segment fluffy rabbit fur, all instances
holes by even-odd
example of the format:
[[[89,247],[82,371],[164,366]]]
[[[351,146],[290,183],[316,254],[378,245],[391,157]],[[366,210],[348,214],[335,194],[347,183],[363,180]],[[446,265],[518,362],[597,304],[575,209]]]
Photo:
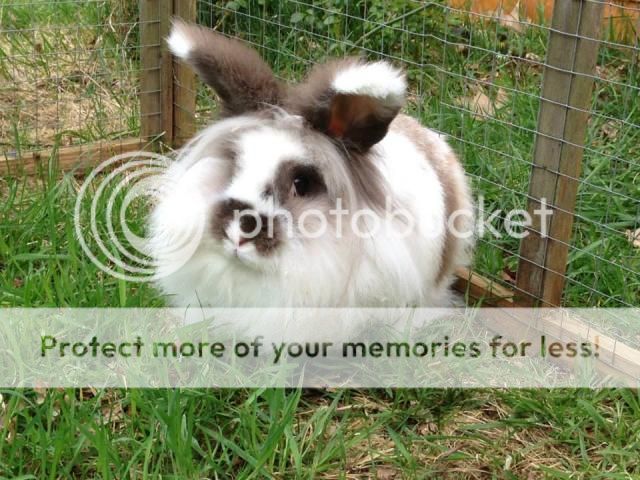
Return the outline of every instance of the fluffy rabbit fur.
[[[164,175],[164,189],[150,219],[150,248],[158,268],[158,285],[176,306],[254,307],[445,306],[451,301],[449,290],[455,268],[467,264],[472,246],[472,204],[463,169],[445,139],[399,112],[405,101],[406,81],[403,73],[385,61],[369,63],[352,58],[333,61],[313,68],[303,84],[289,85],[280,82],[256,52],[239,42],[198,26],[175,22],[168,43],[173,54],[192,66],[221,99],[222,117],[189,142]],[[274,221],[270,233],[263,228],[249,240],[242,235],[255,223],[235,216],[242,209],[251,209],[260,219]],[[390,212],[401,210],[413,216],[411,222],[402,216],[386,221]],[[343,210],[341,231],[334,213],[338,200]],[[285,233],[282,214],[293,220],[296,227]],[[311,210],[326,214],[326,225],[315,215],[304,215]],[[186,249],[177,247],[186,239],[194,245]],[[413,222],[409,235],[402,228]]]

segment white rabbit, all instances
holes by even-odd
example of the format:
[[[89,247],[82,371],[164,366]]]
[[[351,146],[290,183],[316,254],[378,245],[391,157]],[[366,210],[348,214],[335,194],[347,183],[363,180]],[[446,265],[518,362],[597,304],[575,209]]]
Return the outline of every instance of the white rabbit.
[[[150,218],[150,248],[158,268],[158,284],[174,306],[248,307],[447,306],[451,300],[449,291],[455,269],[468,263],[473,243],[473,208],[464,171],[444,138],[399,112],[405,101],[406,81],[404,74],[386,61],[368,62],[350,58],[316,66],[303,83],[291,86],[280,82],[254,50],[205,28],[176,21],[167,42],[173,54],[189,64],[218,93],[223,109],[222,118],[198,134],[179,154],[164,176],[164,190]]]

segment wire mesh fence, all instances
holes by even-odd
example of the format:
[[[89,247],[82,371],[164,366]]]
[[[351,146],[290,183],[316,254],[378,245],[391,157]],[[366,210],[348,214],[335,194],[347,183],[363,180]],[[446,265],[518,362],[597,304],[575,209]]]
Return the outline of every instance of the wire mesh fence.
[[[105,140],[118,139],[137,135],[139,127],[139,54],[137,4],[131,2],[77,1],[73,0],[43,1],[6,0],[0,3],[0,153],[4,160],[49,147],[56,148]]]
[[[505,211],[528,208],[530,172],[539,167],[534,164],[534,148],[539,131],[538,120],[549,36],[552,31],[550,2],[523,2],[519,4],[456,1],[446,2],[317,1],[260,2],[244,1],[215,2],[204,0],[198,1],[198,22],[255,45],[284,80],[298,79],[308,66],[329,56],[363,55],[371,59],[386,58],[406,68],[411,88],[407,110],[426,125],[448,136],[461,158],[486,211],[503,211],[495,218],[496,228],[505,221]],[[579,184],[572,238],[554,238],[569,249],[566,271],[557,272],[565,278],[564,304],[571,305],[628,306],[640,303],[640,251],[635,237],[640,221],[640,118],[638,56],[639,4],[586,1],[582,5],[603,3],[597,65],[593,73],[577,73],[592,78],[595,84],[587,112],[589,112],[582,173],[576,180]],[[487,236],[481,238],[476,253],[474,270],[519,293],[518,268],[522,261],[518,238]],[[209,94],[201,88],[198,99],[199,119],[206,122],[212,105]],[[558,138],[559,143],[572,144],[568,139]],[[541,270],[554,272],[543,263]]]
[[[385,58],[406,68],[410,86],[407,111],[428,126],[448,136],[472,180],[474,192],[487,212],[501,211],[492,221],[500,231],[508,210],[526,208],[534,195],[530,189],[531,173],[536,170],[536,140],[546,137],[585,153],[579,176],[544,167],[560,178],[579,183],[571,237],[552,239],[569,250],[565,269],[555,272],[565,280],[564,305],[640,306],[640,184],[640,74],[638,36],[640,28],[640,3],[634,0],[613,3],[582,0],[579,15],[589,6],[602,6],[596,65],[592,72],[566,72],[594,80],[588,106],[566,108],[588,114],[584,143],[541,133],[539,123],[544,73],[549,69],[549,36],[554,33],[550,1],[451,1],[359,0],[281,1],[260,0],[160,2],[104,1],[5,1],[0,4],[0,150],[5,160],[19,157],[25,152],[141,136],[148,140],[162,135],[176,146],[192,134],[192,117],[199,126],[212,120],[216,107],[214,95],[173,63],[162,46],[171,14],[186,17],[254,45],[273,67],[278,76],[288,81],[299,79],[311,65],[332,56],[363,55],[370,59]],[[474,270],[524,296],[518,273],[524,259],[519,239],[504,235],[481,237],[476,251]],[[545,273],[555,273],[544,260],[538,267]],[[573,0],[557,0],[557,6]]]

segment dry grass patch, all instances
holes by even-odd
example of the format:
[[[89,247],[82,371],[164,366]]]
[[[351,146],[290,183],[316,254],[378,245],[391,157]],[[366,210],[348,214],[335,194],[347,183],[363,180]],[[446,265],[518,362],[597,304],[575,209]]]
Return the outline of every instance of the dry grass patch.
[[[71,145],[98,139],[132,135],[137,121],[137,67],[129,57],[133,52],[107,41],[100,27],[69,27],[31,32],[12,32],[0,38],[0,149],[10,157],[17,150],[33,150],[55,145]]]

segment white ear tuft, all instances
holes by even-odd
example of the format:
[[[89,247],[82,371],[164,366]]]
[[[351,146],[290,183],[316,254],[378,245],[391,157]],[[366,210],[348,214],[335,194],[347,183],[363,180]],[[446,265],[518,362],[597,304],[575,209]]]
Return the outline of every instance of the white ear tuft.
[[[184,27],[181,23],[175,23],[172,28],[170,35],[167,39],[167,43],[171,52],[176,56],[185,60],[188,57],[194,46],[191,38],[187,34]]]
[[[356,64],[338,72],[332,83],[332,87],[337,93],[370,96],[378,99],[386,103],[396,105],[403,105],[407,86],[405,75],[401,71],[385,61],[379,61],[372,63]]]

